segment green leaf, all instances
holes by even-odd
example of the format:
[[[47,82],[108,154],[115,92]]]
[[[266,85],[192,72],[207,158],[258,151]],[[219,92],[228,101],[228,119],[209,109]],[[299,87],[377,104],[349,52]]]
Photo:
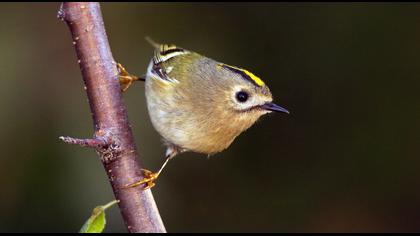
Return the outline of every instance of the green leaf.
[[[109,208],[115,204],[118,203],[118,200],[115,200],[103,206],[98,206],[93,209],[92,214],[82,227],[79,232],[80,233],[100,233],[104,230],[106,223],[105,210]]]

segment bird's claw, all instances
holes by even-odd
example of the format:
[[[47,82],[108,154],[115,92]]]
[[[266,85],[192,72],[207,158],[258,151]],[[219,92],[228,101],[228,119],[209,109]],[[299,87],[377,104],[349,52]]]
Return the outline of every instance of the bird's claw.
[[[125,186],[125,188],[129,188],[136,187],[140,185],[145,184],[144,190],[150,189],[151,188],[155,186],[155,180],[158,178],[159,174],[160,173],[154,173],[148,170],[144,169],[142,169],[143,174],[144,178],[143,179],[139,181]]]
[[[138,80],[142,80],[142,79],[127,72],[127,70],[119,63],[117,63],[117,67],[119,72],[119,80],[121,88],[121,91],[124,92],[131,86],[133,82]]]

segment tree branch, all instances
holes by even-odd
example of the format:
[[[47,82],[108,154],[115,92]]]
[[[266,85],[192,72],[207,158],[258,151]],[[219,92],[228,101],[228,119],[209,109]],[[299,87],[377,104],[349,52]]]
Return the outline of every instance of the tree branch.
[[[100,137],[94,138],[85,139],[81,139],[69,137],[60,136],[59,139],[68,144],[70,144],[79,145],[83,147],[100,148],[104,148],[112,142],[110,141]]]
[[[76,144],[95,148],[100,157],[107,174],[116,198],[119,202],[120,211],[129,232],[166,232],[150,189],[145,191],[140,188],[124,188],[124,186],[135,182],[143,178],[138,161],[138,156],[133,136],[128,120],[126,109],[123,103],[118,77],[118,71],[111,53],[105,30],[99,3],[91,3],[87,2],[79,3],[62,3],[57,17],[66,22],[70,30],[77,55],[79,64],[83,77],[93,118],[95,131],[93,139],[77,139],[66,137],[59,137],[67,143]]]

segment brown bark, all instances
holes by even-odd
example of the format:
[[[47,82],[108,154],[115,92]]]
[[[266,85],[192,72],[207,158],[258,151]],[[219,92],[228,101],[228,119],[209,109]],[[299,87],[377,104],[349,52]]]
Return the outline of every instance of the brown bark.
[[[66,137],[59,137],[65,142],[94,148],[100,157],[119,205],[122,216],[129,232],[166,232],[150,189],[143,192],[142,187],[132,188],[123,188],[129,184],[133,183],[143,178],[140,168],[138,155],[129,123],[119,84],[117,67],[111,53],[103,22],[99,3],[73,3],[63,3],[58,13],[58,18],[66,22],[69,27],[78,58],[78,62],[82,73],[91,110],[94,124],[94,137],[90,139],[78,139]]]

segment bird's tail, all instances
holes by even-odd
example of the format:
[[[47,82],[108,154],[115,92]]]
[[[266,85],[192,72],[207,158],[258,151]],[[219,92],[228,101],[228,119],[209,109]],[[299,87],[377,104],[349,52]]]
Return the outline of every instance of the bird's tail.
[[[152,39],[148,36],[147,37],[146,35],[145,40],[155,48],[158,48],[156,49],[160,48],[161,44],[157,43]]]

